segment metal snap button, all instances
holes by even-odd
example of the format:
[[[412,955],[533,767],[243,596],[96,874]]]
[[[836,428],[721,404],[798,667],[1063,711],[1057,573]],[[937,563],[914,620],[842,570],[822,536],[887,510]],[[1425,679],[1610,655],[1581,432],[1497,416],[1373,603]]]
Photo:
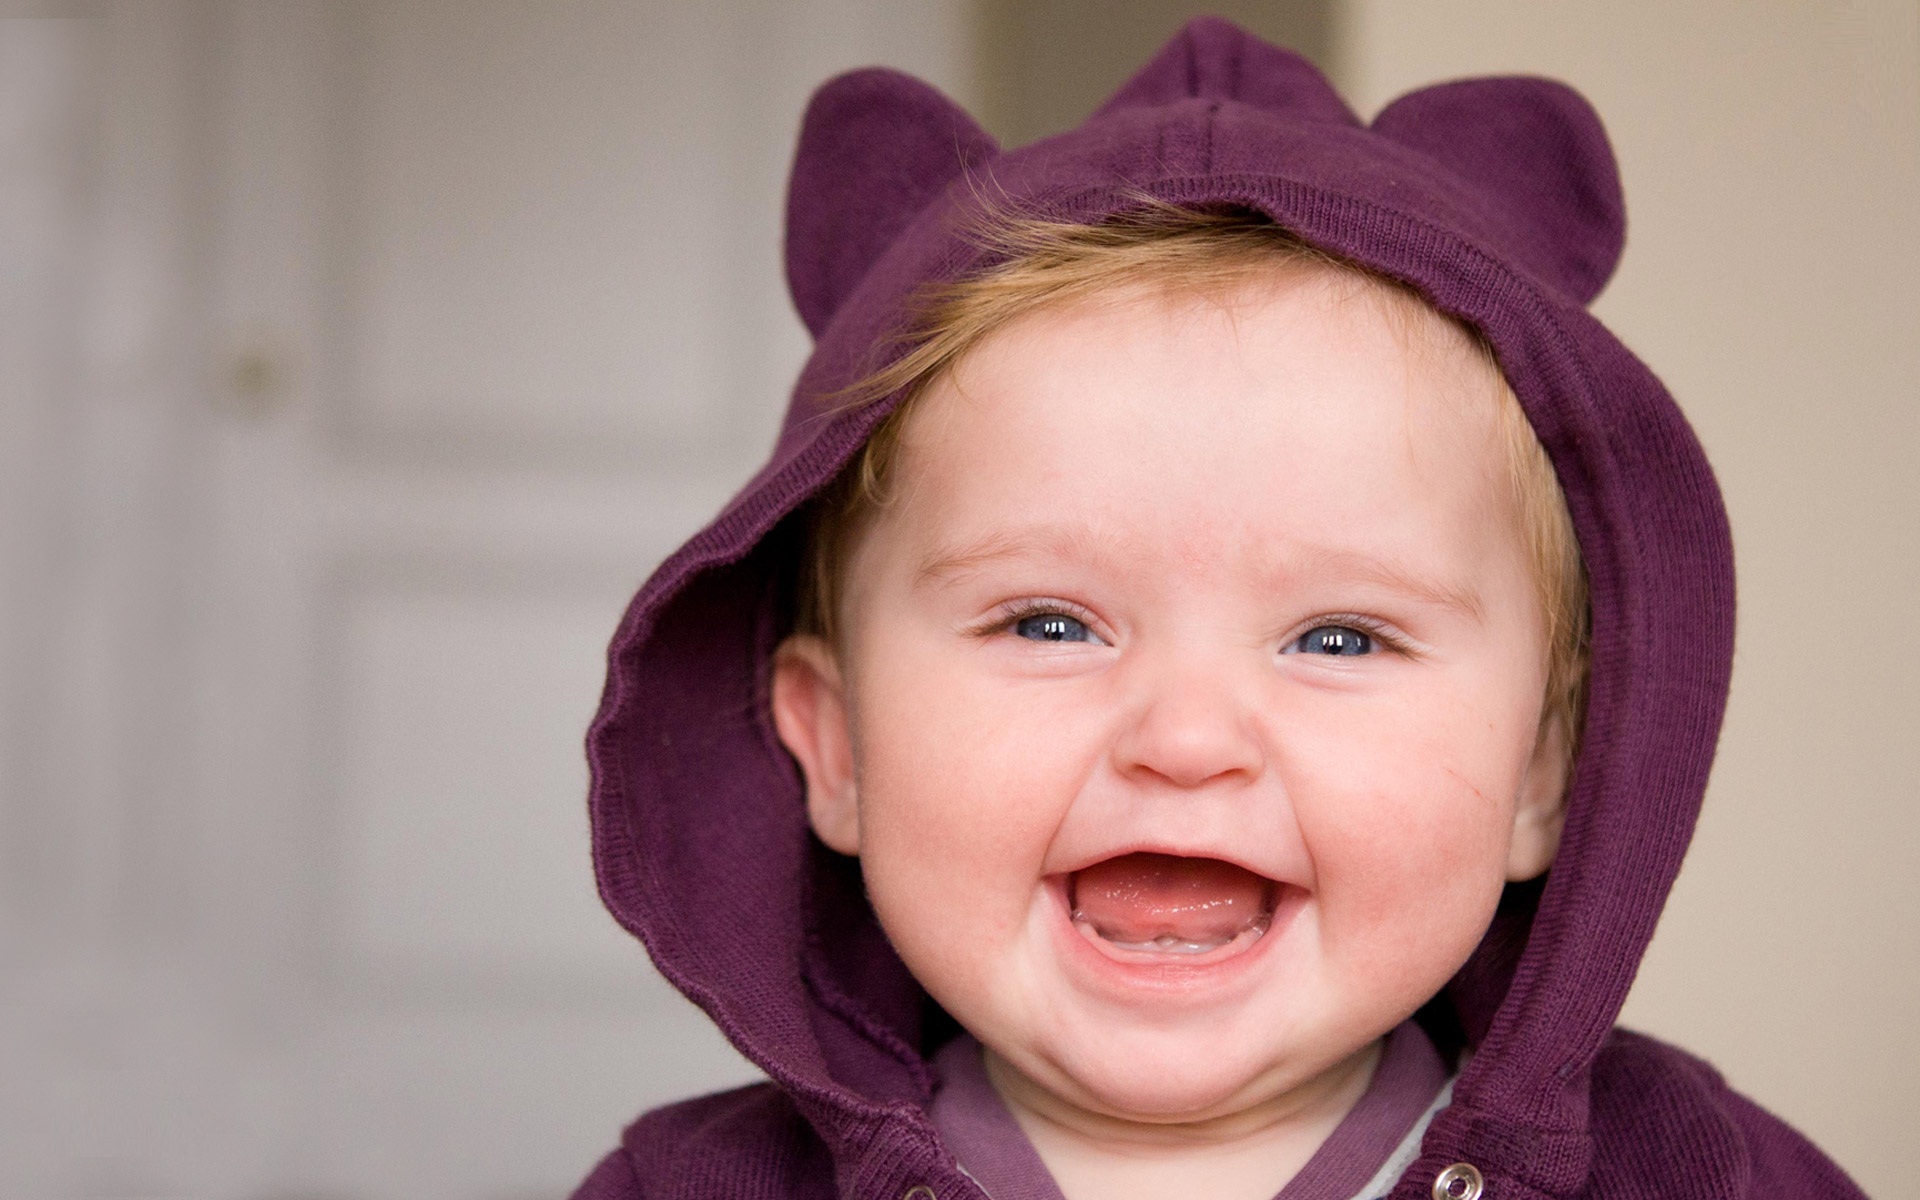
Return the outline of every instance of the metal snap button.
[[[902,1200],[938,1200],[937,1195],[930,1187],[923,1185],[915,1185],[902,1194]]]
[[[1437,1175],[1432,1187],[1432,1200],[1479,1200],[1484,1191],[1485,1182],[1482,1173],[1472,1164],[1461,1162],[1448,1166]]]

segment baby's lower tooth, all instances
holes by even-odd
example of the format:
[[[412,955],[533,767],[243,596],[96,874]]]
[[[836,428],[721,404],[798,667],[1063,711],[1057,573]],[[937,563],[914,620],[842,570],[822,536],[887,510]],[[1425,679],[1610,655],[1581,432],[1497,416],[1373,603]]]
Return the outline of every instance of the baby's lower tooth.
[[[1185,939],[1173,933],[1163,933],[1142,941],[1130,942],[1119,939],[1102,930],[1075,909],[1070,914],[1074,926],[1087,937],[1106,941],[1123,949],[1139,952],[1154,952],[1187,955],[1202,954],[1218,949],[1236,939],[1230,935],[1202,943]],[[1245,932],[1256,938],[1266,931],[1264,926],[1255,926]]]

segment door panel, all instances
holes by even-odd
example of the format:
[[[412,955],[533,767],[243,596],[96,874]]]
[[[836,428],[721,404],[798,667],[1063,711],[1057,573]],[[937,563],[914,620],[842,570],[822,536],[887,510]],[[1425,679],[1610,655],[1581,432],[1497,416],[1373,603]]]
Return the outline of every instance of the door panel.
[[[51,632],[6,641],[8,711],[38,715],[0,754],[7,886],[0,894],[0,1140],[10,1188],[45,1197],[344,1197],[473,1200],[565,1195],[642,1108],[757,1076],[599,907],[588,862],[583,741],[621,607],[656,563],[716,510],[765,454],[807,341],[783,294],[779,249],[784,170],[808,90],[838,69],[884,60],[966,92],[966,7],[846,0],[551,4],[441,3],[90,3],[53,38],[0,41],[47,78],[7,77],[35,169],[82,201],[32,213],[40,274],[76,279],[80,333],[34,345],[37,376],[59,381],[9,425],[48,466],[7,486],[70,540],[26,552],[5,523],[9,605],[22,596]]]

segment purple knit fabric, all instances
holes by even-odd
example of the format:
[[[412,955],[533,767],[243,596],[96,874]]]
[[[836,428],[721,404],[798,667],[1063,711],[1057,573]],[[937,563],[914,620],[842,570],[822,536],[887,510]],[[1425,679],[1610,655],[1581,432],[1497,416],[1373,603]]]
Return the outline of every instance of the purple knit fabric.
[[[1371,1179],[1445,1085],[1450,1072],[1421,1026],[1408,1020],[1389,1034],[1367,1091],[1295,1177],[1277,1195],[1275,1200],[1350,1200]]]
[[[971,1037],[962,1035],[941,1049],[933,1060],[938,1082],[929,1107],[930,1118],[958,1162],[995,1200],[1063,1200],[1057,1184],[1024,1131],[991,1084],[982,1061],[982,1046]]]
[[[1446,1084],[1448,1070],[1420,1025],[1408,1020],[1388,1035],[1367,1090],[1328,1138],[1274,1200],[1354,1200]],[[1060,1190],[1030,1141],[988,1080],[977,1041],[963,1035],[947,1045],[933,1058],[939,1081],[930,1108],[931,1119],[958,1161],[996,1200],[1063,1200]]]
[[[1326,249],[1402,281],[1485,335],[1561,477],[1592,584],[1592,670],[1587,716],[1559,853],[1544,884],[1513,887],[1480,948],[1422,1019],[1476,1051],[1392,1196],[1424,1199],[1446,1165],[1469,1161],[1486,1176],[1486,1198],[1859,1196],[1843,1174],[1790,1129],[1729,1090],[1708,1066],[1613,1025],[1692,834],[1725,703],[1733,642],[1733,560],[1724,510],[1698,441],[1659,381],[1586,311],[1619,257],[1626,228],[1617,172],[1599,119],[1576,93],[1555,82],[1518,78],[1468,80],[1409,93],[1363,125],[1307,61],[1213,19],[1191,23],[1079,129],[1004,152],[945,96],[896,71],[855,71],[820,88],[803,123],[788,205],[787,278],[816,342],[769,460],[708,526],[667,559],[634,599],[611,645],[606,688],[588,739],[594,860],[602,899],[660,967],[771,1080],[760,1086],[665,1108],[640,1119],[581,1189],[582,1197],[900,1197],[921,1186],[944,1200],[975,1195],[927,1116],[934,1078],[926,1053],[952,1031],[890,949],[865,899],[856,864],[826,851],[807,831],[799,777],[772,732],[766,696],[769,654],[788,624],[803,505],[849,461],[896,399],[848,411],[837,394],[886,360],[916,290],[982,265],[964,224],[981,199],[1066,220],[1096,222],[1149,196],[1174,204],[1251,209]]]

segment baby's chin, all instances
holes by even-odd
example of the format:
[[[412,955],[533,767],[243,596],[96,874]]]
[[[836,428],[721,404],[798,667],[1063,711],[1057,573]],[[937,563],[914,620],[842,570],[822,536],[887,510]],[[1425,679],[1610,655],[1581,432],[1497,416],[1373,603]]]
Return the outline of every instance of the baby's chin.
[[[1056,1056],[1031,1055],[1029,1062],[1015,1063],[989,1052],[988,1065],[997,1087],[1009,1101],[1067,1124],[1077,1119],[1105,1120],[1164,1127],[1228,1122],[1251,1117],[1281,1101],[1301,1081],[1282,1064],[1252,1062],[1234,1054],[1187,1044],[1117,1047],[1109,1042],[1103,1047],[1065,1048]]]

